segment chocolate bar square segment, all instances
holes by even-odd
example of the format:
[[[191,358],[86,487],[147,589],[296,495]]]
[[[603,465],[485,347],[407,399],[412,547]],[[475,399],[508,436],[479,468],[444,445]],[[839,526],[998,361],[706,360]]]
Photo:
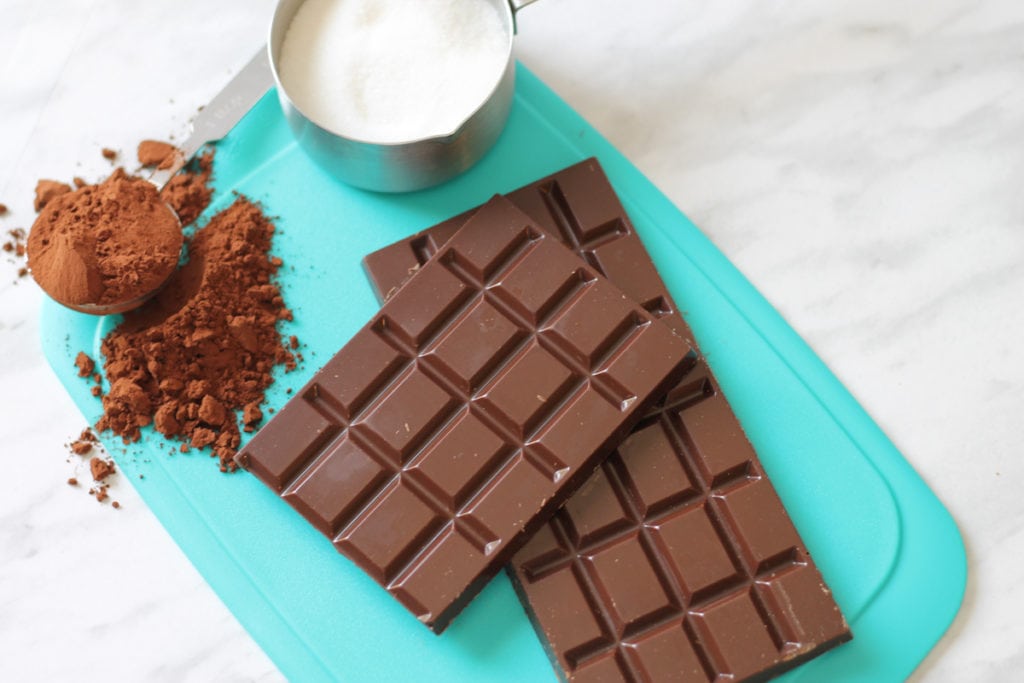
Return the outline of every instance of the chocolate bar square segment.
[[[559,673],[566,681],[659,681],[766,680],[850,638],[849,629],[742,433],[728,430],[735,420],[710,376],[698,367],[646,418],[539,533],[513,559],[508,571]],[[722,449],[743,465],[724,469],[708,465],[722,461]]]
[[[279,494],[426,625],[439,633],[537,528],[541,527],[645,413],[696,361],[689,344],[662,325],[502,197],[487,204],[383,307],[241,451],[236,459]]]

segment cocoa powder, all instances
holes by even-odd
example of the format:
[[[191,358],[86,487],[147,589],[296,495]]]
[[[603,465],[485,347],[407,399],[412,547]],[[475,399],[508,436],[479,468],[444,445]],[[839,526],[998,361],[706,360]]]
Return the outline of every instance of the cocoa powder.
[[[28,274],[28,270],[25,264],[26,242],[26,234],[24,230],[20,228],[16,228],[7,231],[7,240],[3,242],[0,246],[7,256],[7,260],[17,266],[17,274],[18,278],[24,277]]]
[[[80,351],[77,355],[74,363],[78,371],[78,377],[88,377],[93,374],[95,367],[94,361],[84,352]]]
[[[83,456],[89,455],[94,449],[100,447],[100,443],[98,438],[88,426],[80,434],[78,438],[66,445],[70,452],[76,455]]]
[[[116,471],[112,460],[105,460],[99,457],[94,457],[89,463],[92,476],[94,481],[98,482],[102,481],[111,475]]]
[[[76,455],[83,456],[87,455],[93,451],[93,444],[85,441],[78,440],[71,443],[69,447],[72,453]]]
[[[20,258],[25,255],[26,247],[26,235],[24,230],[20,228],[16,228],[7,231],[8,240],[2,244],[2,249],[16,257]]]
[[[212,172],[213,152],[206,152],[195,163],[196,169],[189,172],[180,173],[171,178],[162,191],[161,196],[164,201],[174,209],[183,225],[189,225],[203,212],[209,203],[212,195],[212,189],[209,184]]]
[[[174,146],[168,143],[154,140],[144,140],[138,144],[137,153],[137,157],[140,164],[145,167],[155,166],[163,168],[165,160],[172,162],[177,150]]]
[[[261,405],[275,365],[295,366],[294,357],[276,328],[279,320],[292,318],[273,279],[281,261],[269,256],[274,227],[258,206],[240,195],[231,206],[214,216],[188,243],[188,262],[173,275],[161,292],[142,307],[125,315],[124,321],[102,341],[104,368],[111,388],[103,398],[104,414],[96,427],[120,435],[126,443],[139,439],[140,428],[152,423],[159,434],[183,441],[181,450],[211,446],[223,472],[236,469],[232,459],[241,439],[237,412],[242,411],[243,427],[250,431],[262,418]]]
[[[153,186],[144,180],[126,175],[122,169],[118,169],[102,183],[66,192],[48,200],[30,232],[28,240],[29,269],[37,282],[52,298],[66,305],[76,306],[118,304],[146,295],[160,286],[177,266],[183,240],[181,228],[176,217],[166,206]]]
[[[49,202],[58,197],[71,191],[71,187],[68,184],[52,180],[42,179],[37,182],[35,190],[34,208],[36,212],[40,212]]]

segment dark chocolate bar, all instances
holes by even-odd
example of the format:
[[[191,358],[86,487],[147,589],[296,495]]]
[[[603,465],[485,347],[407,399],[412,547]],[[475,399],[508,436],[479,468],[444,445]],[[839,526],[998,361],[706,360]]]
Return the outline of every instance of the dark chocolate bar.
[[[697,662],[695,681],[731,675],[757,680],[774,675],[851,638],[849,630],[705,361],[699,360],[691,373],[647,416],[625,443],[543,531],[514,558],[509,571],[562,677],[588,681],[602,671],[613,680],[687,680],[685,661]],[[693,338],[596,159],[589,159],[510,193],[507,198],[683,337]],[[387,298],[477,210],[473,209],[367,256],[363,263],[380,297]],[[693,537],[675,536],[677,546],[653,545],[651,526],[676,517],[687,520],[675,526]],[[764,656],[757,665],[742,659],[743,648],[729,650],[730,636],[751,632],[750,650]],[[650,611],[616,613],[611,605],[629,603],[636,595],[642,604],[660,603]],[[607,547],[616,561],[611,565],[593,560],[594,551]],[[675,657],[679,667],[658,668]],[[609,567],[630,580],[616,580]],[[770,525],[754,523],[756,517],[771,521]],[[758,648],[766,644],[765,633],[775,648]],[[644,640],[643,654],[632,646]],[[574,599],[573,607],[562,607],[562,601]],[[763,557],[762,547],[776,550]]]
[[[508,572],[563,678],[570,681],[756,681],[773,677],[850,638],[849,629],[742,432],[735,429],[736,419],[705,367],[690,373],[644,420],[546,526],[541,529],[513,559]]]
[[[694,355],[687,344],[500,196],[479,211],[414,279],[388,302],[239,453],[236,460],[279,494],[424,623],[438,632],[561,505],[659,397],[693,365]]]

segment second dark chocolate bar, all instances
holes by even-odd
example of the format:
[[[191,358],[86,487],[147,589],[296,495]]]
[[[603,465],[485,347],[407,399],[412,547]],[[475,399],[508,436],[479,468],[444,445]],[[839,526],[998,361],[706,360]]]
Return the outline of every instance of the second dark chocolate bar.
[[[236,460],[279,494],[426,625],[439,633],[511,556],[553,514],[645,412],[695,361],[690,347],[503,198],[497,197],[480,210],[400,293],[396,294],[239,453]]]
[[[508,572],[563,678],[574,683],[593,681],[725,681],[747,682],[767,680],[851,638],[849,629],[743,433],[735,429],[736,419],[705,367],[696,368],[660,402],[544,528],[512,559]]]

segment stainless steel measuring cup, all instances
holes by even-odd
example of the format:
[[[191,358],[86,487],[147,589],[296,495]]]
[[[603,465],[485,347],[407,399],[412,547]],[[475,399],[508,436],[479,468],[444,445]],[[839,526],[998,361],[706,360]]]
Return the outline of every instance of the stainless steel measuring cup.
[[[279,76],[279,59],[286,32],[304,0],[279,0],[271,24],[268,45],[270,62],[284,114],[300,146],[319,164],[341,180],[357,187],[384,192],[401,192],[417,190],[438,184],[468,169],[496,142],[507,120],[514,91],[514,64],[512,48],[516,26],[515,17],[518,10],[536,0],[479,0],[495,5],[501,14],[505,30],[507,56],[504,71],[495,87],[454,131],[443,135],[394,143],[376,143],[352,138],[331,130],[310,119],[290,98]]]

